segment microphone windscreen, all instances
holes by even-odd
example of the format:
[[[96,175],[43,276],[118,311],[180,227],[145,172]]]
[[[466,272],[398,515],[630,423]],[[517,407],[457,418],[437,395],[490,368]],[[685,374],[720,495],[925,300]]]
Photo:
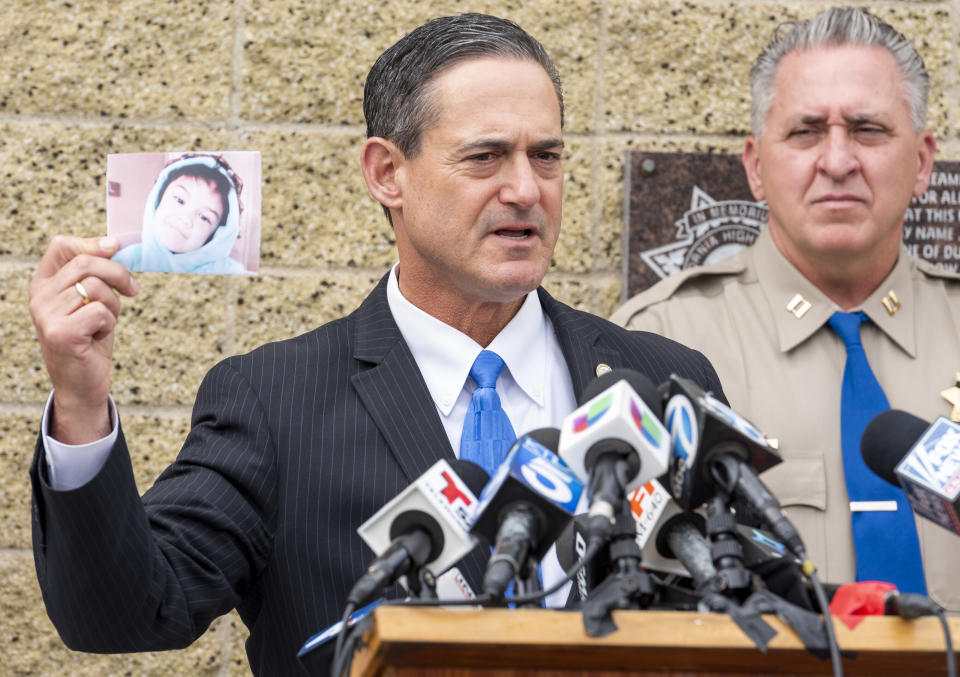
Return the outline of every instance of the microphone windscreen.
[[[928,427],[929,423],[907,412],[899,410],[891,410],[882,412],[872,419],[865,429],[861,441],[861,455],[866,465],[877,475],[894,486],[900,486],[895,474],[894,469],[906,455]]]
[[[596,378],[586,386],[579,402],[580,406],[585,404],[621,380],[626,381],[649,408],[658,419],[662,420],[663,414],[663,399],[658,393],[657,388],[648,377],[641,373],[631,369],[619,368],[607,372]]]
[[[489,474],[480,466],[472,462],[459,459],[450,461],[450,465],[454,471],[467,486],[474,495],[479,496],[489,480]]]
[[[527,435],[548,449],[556,453],[559,447],[560,435],[560,429],[553,427],[544,427],[529,432]]]

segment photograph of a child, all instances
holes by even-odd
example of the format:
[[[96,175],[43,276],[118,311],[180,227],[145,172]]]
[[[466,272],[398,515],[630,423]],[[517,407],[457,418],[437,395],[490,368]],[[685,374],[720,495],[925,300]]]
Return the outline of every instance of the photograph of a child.
[[[258,152],[232,152],[148,153],[109,155],[107,169],[108,234],[120,239],[121,249],[112,257],[132,271],[225,274],[254,274],[258,271],[260,224],[260,157]]]

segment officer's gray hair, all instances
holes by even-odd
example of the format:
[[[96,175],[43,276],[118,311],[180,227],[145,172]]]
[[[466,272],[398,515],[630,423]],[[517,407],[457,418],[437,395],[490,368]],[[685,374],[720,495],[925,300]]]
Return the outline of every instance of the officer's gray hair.
[[[911,121],[916,131],[924,129],[929,88],[929,76],[922,59],[910,41],[894,28],[863,9],[835,7],[825,11],[806,21],[787,21],[777,27],[772,38],[752,66],[750,73],[751,111],[751,131],[758,140],[762,135],[767,117],[775,96],[774,83],[777,68],[782,58],[793,51],[835,46],[858,45],[883,47],[891,53],[901,73],[905,100],[910,110]]]

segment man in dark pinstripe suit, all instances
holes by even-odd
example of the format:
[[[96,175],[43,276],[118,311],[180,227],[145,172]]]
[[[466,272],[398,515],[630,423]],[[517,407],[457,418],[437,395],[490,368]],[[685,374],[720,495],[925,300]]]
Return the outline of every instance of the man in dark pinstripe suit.
[[[473,383],[466,373],[480,349],[496,350],[507,363],[496,386],[517,432],[559,423],[601,364],[638,369],[658,383],[677,371],[723,397],[715,373],[703,356],[655,335],[629,332],[553,300],[540,286],[561,227],[563,109],[559,77],[539,43],[510,22],[479,14],[429,21],[386,51],[368,75],[363,106],[369,128],[361,163],[370,193],[383,205],[396,235],[400,261],[353,314],[296,338],[227,359],[211,369],[198,391],[190,433],[177,459],[141,499],[137,494],[123,432],[109,393],[110,357],[120,295],[136,295],[136,283],[124,268],[109,260],[117,242],[60,237],[53,240],[31,284],[31,310],[53,385],[32,470],[36,568],[50,617],[69,646],[99,653],[186,647],[218,616],[236,607],[251,633],[246,649],[255,674],[295,674],[295,652],[307,637],[338,618],[347,591],[372,556],[356,535],[356,527],[439,458],[453,459]],[[476,580],[483,567],[483,553],[475,552],[460,564],[467,579]]]

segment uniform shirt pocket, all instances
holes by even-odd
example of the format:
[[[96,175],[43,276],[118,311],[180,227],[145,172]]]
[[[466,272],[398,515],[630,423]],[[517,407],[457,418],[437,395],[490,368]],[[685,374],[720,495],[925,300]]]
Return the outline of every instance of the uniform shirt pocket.
[[[759,477],[784,507],[802,506],[822,511],[826,510],[826,473],[823,452],[808,452],[800,454],[793,453],[790,458],[762,473]]]

